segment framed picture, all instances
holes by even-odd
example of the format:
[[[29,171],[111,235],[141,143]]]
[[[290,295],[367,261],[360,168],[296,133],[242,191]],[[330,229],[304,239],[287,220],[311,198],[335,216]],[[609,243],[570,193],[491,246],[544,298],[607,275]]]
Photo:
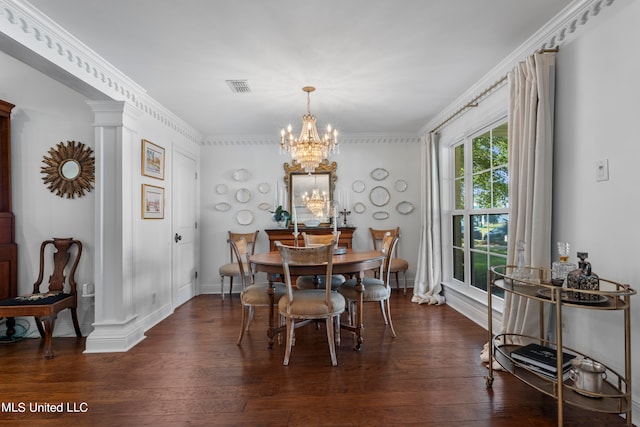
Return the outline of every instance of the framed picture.
[[[152,177],[157,179],[164,180],[165,158],[165,149],[147,140],[142,139],[142,174],[146,176]]]
[[[142,219],[163,219],[165,207],[164,200],[164,188],[146,184],[142,184]]]

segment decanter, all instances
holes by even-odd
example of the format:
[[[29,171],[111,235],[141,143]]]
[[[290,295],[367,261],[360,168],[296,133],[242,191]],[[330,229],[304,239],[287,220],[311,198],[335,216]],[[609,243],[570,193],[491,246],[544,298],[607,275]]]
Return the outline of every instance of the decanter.
[[[585,259],[588,257],[588,253],[584,252],[578,252],[577,255],[580,260],[578,269],[571,271],[567,276],[567,287],[571,289],[590,290],[595,291],[599,291],[599,278],[597,274],[592,273],[591,264]],[[599,295],[580,292],[570,292],[570,296],[579,301],[598,301],[600,297]]]
[[[564,283],[569,273],[579,267],[576,264],[569,261],[570,244],[566,242],[557,242],[557,248],[559,257],[559,261],[552,262],[552,275],[551,282],[556,286],[563,286]]]

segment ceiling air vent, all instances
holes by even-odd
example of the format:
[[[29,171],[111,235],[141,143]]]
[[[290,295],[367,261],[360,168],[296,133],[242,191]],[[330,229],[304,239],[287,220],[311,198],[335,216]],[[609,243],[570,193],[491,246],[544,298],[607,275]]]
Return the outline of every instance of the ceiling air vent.
[[[226,80],[227,83],[231,89],[233,93],[247,93],[251,92],[251,88],[250,88],[247,80]]]

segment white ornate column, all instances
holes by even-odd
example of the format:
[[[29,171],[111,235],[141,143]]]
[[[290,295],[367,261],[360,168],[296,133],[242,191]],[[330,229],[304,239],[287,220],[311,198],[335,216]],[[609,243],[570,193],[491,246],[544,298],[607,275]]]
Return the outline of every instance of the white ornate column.
[[[87,337],[85,353],[126,351],[144,339],[143,328],[134,311],[133,294],[133,266],[135,257],[133,241],[133,232],[134,206],[132,199],[133,147],[137,138],[136,127],[140,111],[123,101],[88,101],[94,115],[96,172],[95,187],[95,310],[94,331]]]

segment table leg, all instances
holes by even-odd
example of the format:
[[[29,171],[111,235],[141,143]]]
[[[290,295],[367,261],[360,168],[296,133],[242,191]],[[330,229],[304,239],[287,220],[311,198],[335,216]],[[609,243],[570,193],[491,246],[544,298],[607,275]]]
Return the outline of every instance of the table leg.
[[[268,283],[269,285],[267,292],[269,296],[270,305],[269,310],[269,327],[267,331],[267,334],[269,338],[269,343],[268,348],[273,349],[274,344],[275,328],[275,324],[274,307],[275,299],[274,295],[275,291],[273,281],[274,279],[272,275],[269,275]]]
[[[356,289],[358,294],[357,314],[356,325],[357,343],[355,349],[359,351],[361,348],[363,340],[362,333],[364,328],[363,321],[363,294],[365,289],[362,280],[362,274],[358,274]]]

